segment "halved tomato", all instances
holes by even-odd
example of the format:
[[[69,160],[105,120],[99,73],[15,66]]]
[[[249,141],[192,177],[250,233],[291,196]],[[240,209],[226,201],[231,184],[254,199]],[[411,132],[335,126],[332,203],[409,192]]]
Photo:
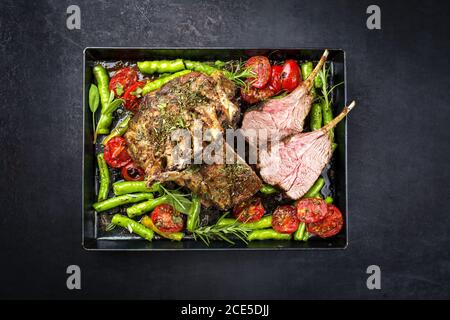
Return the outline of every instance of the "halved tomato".
[[[270,79],[271,75],[271,69],[270,62],[268,58],[264,56],[253,56],[247,60],[246,65],[252,72],[256,75],[255,78],[251,78],[251,85],[256,88],[261,88],[265,87],[268,83]]]
[[[296,208],[291,205],[284,205],[278,207],[274,212],[272,218],[272,226],[275,231],[282,233],[290,234],[296,231],[299,225],[299,221],[296,215]]]
[[[132,162],[127,165],[123,167],[122,166],[121,173],[122,176],[125,180],[130,181],[143,181],[145,176],[145,173],[143,169],[139,167],[133,162]]]
[[[128,110],[135,112],[139,109],[139,105],[143,86],[145,85],[145,81],[141,81],[135,83],[129,87],[123,96],[124,102],[124,107]]]
[[[324,200],[317,198],[305,198],[307,199],[302,199],[298,201],[296,205],[297,209],[297,216],[300,222],[311,223],[321,220],[326,216],[328,211],[327,204]]]
[[[183,230],[184,224],[184,220],[182,214],[176,211],[171,205],[167,204],[163,204],[156,207],[151,214],[151,218],[154,224],[160,231],[165,232],[178,232]]]
[[[138,75],[137,71],[131,68],[126,67],[121,69],[117,71],[111,79],[109,83],[109,89],[114,92],[115,96],[118,97],[122,96],[126,90],[138,80]]]
[[[126,143],[124,137],[117,136],[109,140],[105,147],[104,152],[104,156],[105,160],[110,167],[116,168],[120,168],[126,165],[132,161],[131,158],[126,149]]]
[[[322,238],[328,238],[333,236],[339,233],[343,226],[343,216],[340,210],[335,206],[330,204],[328,206],[328,210],[327,214],[324,219],[314,223],[307,224],[307,228],[308,232],[316,235]]]
[[[261,202],[261,199],[257,197],[254,197],[240,203],[233,208],[233,214],[236,219],[241,222],[252,222],[259,221],[262,217],[264,215],[265,211],[264,207]]]

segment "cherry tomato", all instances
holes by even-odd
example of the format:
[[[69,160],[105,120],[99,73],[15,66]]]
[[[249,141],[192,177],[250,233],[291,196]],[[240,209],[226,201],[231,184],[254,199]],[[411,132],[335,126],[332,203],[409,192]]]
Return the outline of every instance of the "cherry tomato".
[[[302,79],[299,66],[295,60],[286,60],[284,64],[282,69],[281,78],[282,88],[287,91],[290,92],[292,91],[301,83]]]
[[[128,153],[126,149],[126,143],[123,137],[118,136],[113,138],[108,141],[105,147],[104,152],[104,156],[105,160],[110,167],[116,168],[120,168],[126,165],[131,162],[131,158]]]
[[[246,65],[256,76],[255,78],[251,78],[251,85],[256,88],[261,88],[265,87],[268,83],[270,79],[271,75],[271,69],[270,62],[268,58],[264,56],[254,56],[247,60]]]
[[[261,202],[261,199],[255,197],[245,201],[237,205],[233,209],[233,214],[236,219],[241,222],[254,222],[260,220],[264,214],[265,210]]]
[[[178,232],[183,230],[184,224],[183,216],[178,212],[169,204],[163,204],[156,207],[151,214],[151,218],[154,224],[160,231],[165,232]]]
[[[328,207],[328,212],[324,219],[314,223],[307,224],[307,231],[322,238],[326,238],[331,237],[339,233],[343,226],[343,216],[340,210],[335,206],[330,204]]]
[[[144,81],[140,81],[135,83],[129,87],[123,96],[124,102],[124,107],[128,110],[133,111],[133,112],[138,110],[140,101],[142,88],[145,84],[145,82]]]
[[[121,174],[124,179],[128,181],[143,181],[144,179],[145,173],[143,169],[135,165],[133,161],[127,165],[121,168]]]
[[[296,215],[296,210],[294,206],[290,205],[284,205],[278,207],[274,212],[272,218],[272,228],[279,233],[283,233],[290,234],[296,231],[299,225],[299,221]]]
[[[267,99],[275,94],[275,91],[270,88],[270,86],[260,89],[254,88],[249,85],[247,89],[241,88],[241,96],[242,100],[249,104],[253,104]],[[249,79],[246,80],[249,81]]]
[[[302,199],[298,201],[296,205],[297,209],[297,217],[301,222],[310,223],[316,222],[322,220],[326,216],[328,211],[327,204],[324,200],[316,198],[305,198],[307,199]]]
[[[125,91],[138,80],[138,75],[136,70],[129,68],[123,68],[119,70],[118,70],[111,79],[109,85],[109,89],[114,92],[115,96],[118,97],[122,96]]]
[[[271,69],[271,77],[270,81],[268,85],[271,90],[276,94],[282,90],[281,76],[283,68],[281,65],[273,65]]]

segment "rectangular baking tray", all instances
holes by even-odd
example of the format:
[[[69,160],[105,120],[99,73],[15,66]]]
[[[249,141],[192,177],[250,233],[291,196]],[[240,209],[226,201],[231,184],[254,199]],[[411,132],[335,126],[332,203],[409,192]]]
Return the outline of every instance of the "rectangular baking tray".
[[[343,230],[337,235],[331,239],[310,238],[307,242],[293,241],[257,241],[247,244],[238,241],[232,246],[223,241],[214,241],[207,247],[203,242],[186,239],[180,242],[175,242],[164,239],[148,242],[125,232],[114,236],[105,236],[104,232],[100,232],[100,220],[98,214],[93,210],[92,206],[96,198],[96,165],[95,148],[92,142],[92,116],[88,106],[88,94],[89,86],[93,79],[92,67],[96,61],[133,61],[185,58],[190,60],[207,61],[238,59],[244,60],[253,55],[264,55],[269,56],[271,60],[295,59],[301,61],[307,60],[317,62],[324,51],[322,48],[214,48],[150,48],[138,47],[134,48],[124,47],[87,47],[83,53],[83,140],[82,187],[82,245],[86,250],[99,251],[103,250],[122,251],[218,250],[299,250],[346,249],[348,242],[348,208],[347,185],[347,119],[343,120],[335,129],[335,141],[338,145],[334,153],[328,173],[329,179],[327,184],[336,204],[341,210],[344,215],[345,224]],[[335,89],[334,100],[334,115],[338,114],[347,103],[346,62],[345,52],[341,49],[329,49],[330,53],[327,62],[332,68],[334,84],[343,83]]]

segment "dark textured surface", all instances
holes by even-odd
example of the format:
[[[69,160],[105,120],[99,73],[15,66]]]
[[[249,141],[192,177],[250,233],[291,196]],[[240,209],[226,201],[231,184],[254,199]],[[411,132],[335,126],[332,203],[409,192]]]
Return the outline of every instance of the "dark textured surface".
[[[448,204],[450,149],[448,90],[450,86],[448,55],[449,9],[445,1],[376,1],[382,7],[382,31],[369,31],[365,25],[365,10],[372,1],[257,1],[207,1],[175,2],[155,1],[75,1],[82,9],[82,30],[70,31],[65,28],[66,8],[72,1],[41,1],[21,3],[13,0],[0,3],[0,109],[1,173],[0,298],[337,298],[450,298],[450,217]],[[349,180],[350,244],[346,251],[284,252],[183,252],[97,253],[83,251],[81,247],[82,75],[82,49],[87,46],[174,46],[339,47],[347,51],[349,97],[359,100],[359,106],[349,118]],[[65,269],[70,264],[78,264],[82,269],[82,291],[67,291]],[[366,287],[366,267],[373,263],[382,268],[382,291],[369,291]]]

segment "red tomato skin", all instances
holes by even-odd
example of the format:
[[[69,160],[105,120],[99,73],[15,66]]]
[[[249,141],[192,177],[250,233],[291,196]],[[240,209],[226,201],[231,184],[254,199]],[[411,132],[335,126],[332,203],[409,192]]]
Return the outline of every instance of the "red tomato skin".
[[[283,66],[281,76],[282,89],[283,89],[289,92],[293,91],[301,82],[302,81],[300,69],[296,61],[294,60],[286,60]]]
[[[121,173],[122,177],[127,181],[143,181],[145,176],[145,173],[143,169],[135,165],[134,162],[130,162],[129,164],[123,167],[122,166]]]
[[[255,222],[261,220],[262,216],[264,215],[265,211],[260,198],[252,198],[237,205],[233,209],[233,215],[238,221],[243,222],[248,222],[246,223]]]
[[[269,83],[269,87],[274,93],[275,94],[279,93],[282,89],[281,76],[283,68],[283,66],[279,65],[273,65],[271,69],[271,79]]]
[[[316,235],[322,238],[328,238],[333,236],[339,233],[343,226],[343,216],[340,210],[335,206],[330,204],[328,207],[328,214],[324,219],[314,223],[307,224],[307,228],[308,232]]]
[[[139,109],[140,97],[136,97],[138,96],[131,94],[134,93],[138,88],[142,88],[145,84],[144,80],[139,82],[137,82],[130,86],[124,94],[123,96],[124,102],[124,107],[128,110],[129,110],[133,112],[137,111]]]
[[[119,97],[116,90],[117,88],[117,84],[120,83],[120,84],[123,88],[123,90],[122,94],[132,85],[138,80],[138,75],[136,70],[127,67],[121,69],[117,71],[111,79],[109,85],[109,90],[114,91],[115,97]]]
[[[165,232],[179,232],[183,229],[184,225],[184,221],[182,215],[174,209],[171,205],[167,204],[163,204],[156,207],[151,214],[151,218],[154,224],[160,231]]]
[[[270,62],[268,58],[264,56],[254,56],[249,58],[246,63],[246,67],[250,68],[256,75],[256,77],[251,79],[251,83],[252,87],[261,89],[267,85],[270,80],[271,75],[271,71]]]
[[[297,212],[297,216],[300,222],[313,223],[321,220],[327,215],[328,209],[327,204],[324,200],[316,198],[307,198],[299,200],[296,204]]]
[[[124,138],[119,136],[113,138],[109,140],[104,150],[104,156],[105,160],[110,167],[116,168],[120,168],[127,165],[132,161],[126,149],[126,143]]]
[[[278,207],[274,212],[272,218],[272,228],[276,231],[280,233],[291,234],[297,230],[299,225],[299,221],[296,215],[296,207],[289,205],[284,205]]]
[[[252,87],[249,84],[248,89],[241,88],[241,99],[245,102],[249,104],[253,104],[267,99],[274,95],[276,93],[269,87],[271,86],[264,87],[266,88],[259,89]],[[247,79],[247,83],[249,83],[250,79]]]

